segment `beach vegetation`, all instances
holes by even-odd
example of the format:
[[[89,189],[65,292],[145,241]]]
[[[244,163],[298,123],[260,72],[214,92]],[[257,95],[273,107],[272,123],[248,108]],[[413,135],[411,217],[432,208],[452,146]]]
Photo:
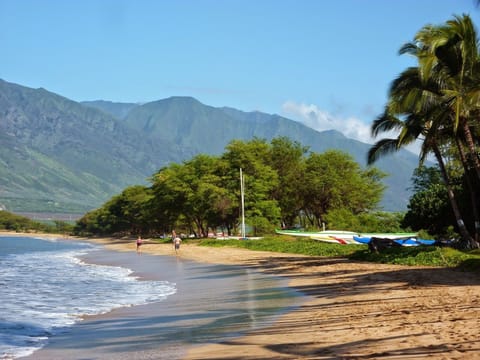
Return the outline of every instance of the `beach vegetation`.
[[[379,253],[371,252],[367,250],[358,251],[349,256],[349,259],[356,260],[402,265],[417,266],[431,266],[455,268],[468,271],[480,271],[480,255],[470,251],[462,251],[449,247],[427,246],[420,246],[418,247],[395,247],[387,249]]]
[[[384,189],[380,181],[386,175],[374,168],[361,169],[360,165],[347,154],[337,150],[330,150],[321,154],[311,153],[305,161],[304,175],[299,186],[301,197],[302,214],[308,223],[306,227],[321,228],[324,223],[330,226],[325,216],[331,211],[337,209],[344,209],[355,215],[361,214],[374,209],[379,202]]]
[[[222,240],[218,239],[201,239],[198,244],[201,246],[220,247],[230,247],[243,248],[251,250],[264,251],[268,251],[284,253],[308,255],[313,256],[340,257],[347,257],[358,251],[359,248],[367,248],[366,245],[347,246],[339,244],[329,244],[307,238],[302,238],[286,236],[267,236],[260,239],[228,239]]]
[[[56,220],[52,222],[48,223],[43,221],[35,221],[23,216],[16,214],[4,210],[0,210],[0,230],[19,232],[33,232],[56,233],[72,233],[74,225],[70,223],[64,221]]]
[[[339,257],[357,261],[364,261],[391,264],[415,266],[429,266],[454,268],[467,271],[480,271],[480,254],[479,250],[469,251],[462,251],[448,247],[429,246],[411,247],[395,247],[387,249],[379,253],[369,251],[367,245],[346,245],[327,243],[306,238],[283,236],[270,236],[257,240],[227,239],[229,240],[205,239],[198,241],[198,246],[223,247],[233,247],[261,251],[272,251],[282,253],[299,254],[311,256],[330,257]]]
[[[356,214],[345,208],[336,208],[331,210],[326,214],[325,219],[326,223],[328,223],[330,228],[335,229],[352,229],[355,231],[360,233],[385,232],[389,233],[403,232],[411,229],[407,226],[401,226],[405,215],[402,213],[396,213],[380,211],[373,211],[363,212]]]
[[[452,232],[452,225],[455,221],[454,215],[449,204],[448,198],[447,189],[439,177],[439,171],[437,167],[428,167],[422,166],[417,169],[417,174],[424,171],[432,174],[436,174],[433,179],[428,182],[422,179],[423,184],[421,188],[419,186],[410,199],[408,206],[408,210],[403,219],[402,224],[409,227],[415,231],[422,229],[428,232],[444,238],[453,238],[458,236]],[[416,176],[414,174],[414,184],[416,180]]]
[[[307,148],[284,137],[279,137],[269,143],[265,140],[256,138],[249,141],[234,140],[226,148],[224,153],[219,156],[200,154],[180,164],[174,163],[161,169],[150,178],[151,186],[132,186],[108,201],[100,208],[86,214],[76,223],[75,234],[130,235],[141,234],[145,236],[172,232],[174,228],[186,234],[193,234],[198,238],[203,238],[219,230],[227,235],[239,235],[242,208],[239,172],[242,168],[244,183],[244,217],[251,236],[270,234],[280,226],[290,227],[299,224],[311,228],[318,228],[330,222],[335,223],[336,216],[328,216],[329,212],[344,210],[344,219],[349,218],[350,225],[356,225],[352,219],[359,216],[358,225],[368,219],[371,226],[384,189],[381,180],[385,175],[373,167],[364,169],[348,154],[338,150],[330,150],[321,154],[311,152],[307,154]]]

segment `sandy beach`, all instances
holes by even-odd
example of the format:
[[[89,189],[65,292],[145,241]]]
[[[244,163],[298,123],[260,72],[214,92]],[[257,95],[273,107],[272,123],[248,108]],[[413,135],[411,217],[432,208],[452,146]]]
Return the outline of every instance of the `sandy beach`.
[[[253,329],[244,335],[216,343],[208,340],[198,346],[188,347],[181,358],[188,359],[402,359],[480,359],[480,280],[476,274],[459,272],[441,268],[410,267],[353,262],[342,259],[320,258],[228,248],[212,248],[183,244],[177,256],[171,245],[150,243],[146,241],[142,248],[143,254],[162,255],[203,263],[235,265],[285,279],[288,286],[304,294],[301,304],[278,318],[269,326]],[[94,241],[104,244],[107,249],[126,252],[135,252],[135,241],[100,239]],[[168,358],[153,349],[150,355],[138,358]]]
[[[227,342],[197,347],[189,351],[184,359],[271,359],[275,358],[298,359],[464,359],[480,359],[480,280],[477,275],[439,268],[410,267],[352,262],[341,259],[319,258],[227,248],[215,248],[201,247],[187,244],[182,246],[179,256],[202,262],[239,265],[259,269],[263,272],[288,279],[289,285],[305,294],[307,302],[281,317],[273,326],[251,332],[247,335]],[[145,244],[142,251],[154,254],[173,254],[170,245]],[[118,250],[133,250],[133,244],[116,243],[107,247]]]

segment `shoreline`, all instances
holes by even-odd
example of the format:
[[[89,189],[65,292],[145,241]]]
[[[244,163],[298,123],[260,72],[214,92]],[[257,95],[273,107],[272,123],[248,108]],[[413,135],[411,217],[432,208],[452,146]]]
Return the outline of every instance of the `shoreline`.
[[[220,343],[206,344],[189,348],[184,360],[215,359],[257,359],[261,358],[306,359],[332,359],[336,358],[377,359],[429,358],[434,359],[480,359],[480,280],[475,274],[458,272],[450,269],[425,267],[412,267],[355,262],[337,258],[320,258],[298,255],[273,253],[230,248],[211,248],[182,243],[178,258],[213,264],[235,265],[258,270],[268,275],[280,276],[288,281],[288,286],[305,295],[305,301],[298,307],[280,316],[272,326],[253,330],[239,337]],[[119,251],[135,251],[135,240],[95,239],[73,238],[102,244],[108,249]],[[146,241],[140,250],[145,254],[176,256],[172,245],[152,243]],[[44,236],[39,234],[23,234],[27,236]]]
[[[78,359],[156,359],[160,358],[181,359],[189,348],[223,340],[227,341],[254,329],[270,325],[277,317],[288,309],[298,305],[302,298],[287,287],[286,280],[271,276],[266,277],[258,271],[230,265],[207,264],[171,256],[157,256],[144,253],[138,255],[133,251],[118,251],[103,245],[104,241],[111,242],[111,239],[93,239],[75,238],[65,239],[61,236],[38,234],[33,234],[39,238],[58,238],[62,241],[89,242],[102,245],[98,249],[80,257],[83,262],[94,264],[125,267],[133,270],[132,276],[142,280],[165,281],[175,284],[176,292],[157,302],[127,307],[120,307],[103,314],[85,316],[82,320],[51,337],[47,345],[24,358],[33,360]],[[132,247],[130,241],[119,240],[122,246]],[[14,234],[22,237],[30,234]]]

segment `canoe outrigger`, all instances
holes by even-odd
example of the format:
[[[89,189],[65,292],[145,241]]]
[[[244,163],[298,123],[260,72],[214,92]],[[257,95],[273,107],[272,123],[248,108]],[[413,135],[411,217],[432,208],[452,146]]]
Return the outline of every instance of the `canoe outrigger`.
[[[380,239],[386,239],[395,241],[399,246],[404,246],[434,245],[435,240],[418,239],[418,233],[410,232],[386,233],[365,233],[361,234],[355,232],[339,230],[331,230],[312,232],[295,229],[277,229],[275,233],[286,235],[303,237],[307,237],[316,240],[330,243],[347,244],[369,244],[373,238]]]

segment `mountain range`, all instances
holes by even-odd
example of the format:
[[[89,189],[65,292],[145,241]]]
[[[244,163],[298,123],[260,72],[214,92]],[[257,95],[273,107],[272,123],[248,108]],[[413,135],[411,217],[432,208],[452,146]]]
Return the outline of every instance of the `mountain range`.
[[[147,179],[158,170],[172,162],[180,162],[200,153],[216,155],[223,153],[226,145],[233,139],[248,140],[254,137],[270,140],[275,137],[284,136],[310,147],[311,151],[322,152],[328,149],[340,149],[350,154],[364,167],[369,145],[349,138],[336,131],[318,132],[300,123],[281,116],[257,112],[246,112],[227,107],[214,107],[206,105],[191,97],[173,97],[143,104],[131,103],[116,103],[102,100],[77,102],[41,88],[35,89],[0,80],[0,207],[16,212],[46,212],[81,213],[100,206],[111,197],[131,185],[148,183]],[[387,187],[381,206],[387,211],[405,211],[410,195],[408,188],[413,171],[419,162],[417,156],[407,151],[402,150],[379,161],[376,166],[389,175],[384,181]]]

